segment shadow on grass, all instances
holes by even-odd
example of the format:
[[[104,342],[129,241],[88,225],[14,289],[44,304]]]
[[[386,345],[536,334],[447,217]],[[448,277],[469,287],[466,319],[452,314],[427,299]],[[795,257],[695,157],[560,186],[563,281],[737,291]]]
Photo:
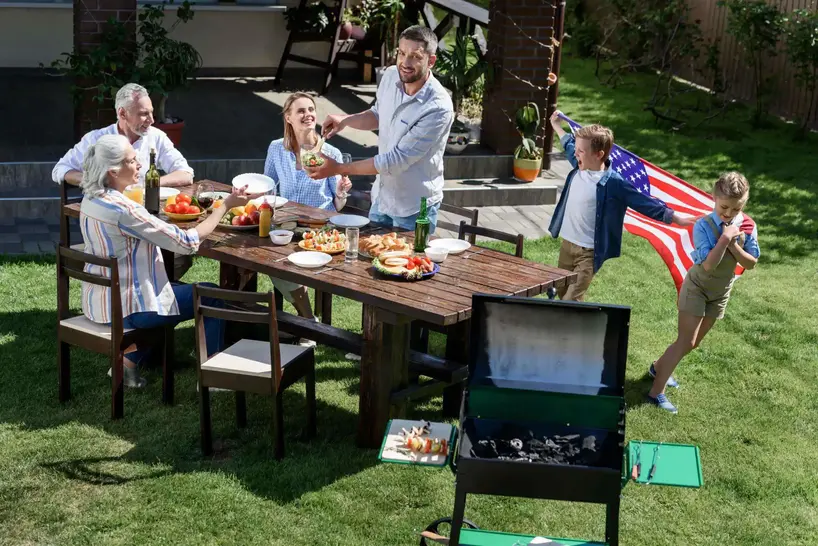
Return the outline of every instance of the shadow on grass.
[[[322,395],[322,381],[317,382],[318,435],[309,442],[300,441],[300,430],[306,426],[306,401],[301,384],[284,393],[285,459],[276,462],[272,456],[272,398],[247,394],[248,426],[240,430],[235,423],[235,405],[232,393],[213,393],[211,399],[214,443],[217,449],[214,458],[203,458],[199,448],[199,401],[196,389],[195,365],[190,357],[194,338],[190,327],[178,328],[175,354],[187,363],[176,371],[175,404],[169,407],[161,403],[161,370],[145,370],[149,385],[143,390],[125,389],[125,418],[114,422],[110,418],[110,381],[105,373],[109,365],[105,357],[79,349],[71,350],[72,399],[63,405],[58,402],[56,355],[56,311],[32,310],[17,313],[0,313],[0,338],[5,338],[2,349],[5,366],[0,367],[0,381],[15,388],[6,390],[0,402],[0,421],[28,430],[54,430],[70,423],[82,423],[133,445],[119,457],[74,457],[48,462],[43,466],[70,479],[96,485],[120,485],[136,479],[155,478],[171,474],[216,471],[232,474],[256,494],[280,503],[295,502],[302,496],[377,464],[376,452],[357,448],[355,442],[358,420],[357,413],[335,404]],[[113,462],[150,466],[160,461],[171,468],[133,473]],[[317,367],[322,377],[349,377],[351,372],[334,366],[323,366],[320,359]]]

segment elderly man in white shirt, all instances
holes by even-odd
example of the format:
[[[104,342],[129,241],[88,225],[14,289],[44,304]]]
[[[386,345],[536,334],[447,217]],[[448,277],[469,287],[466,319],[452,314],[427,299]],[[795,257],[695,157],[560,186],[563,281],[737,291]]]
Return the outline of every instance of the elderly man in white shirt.
[[[119,134],[127,137],[133,148],[142,167],[138,177],[142,183],[149,166],[149,156],[152,148],[156,150],[157,168],[166,173],[161,179],[161,186],[183,186],[193,182],[193,171],[184,158],[164,132],[152,126],[154,122],[152,102],[147,91],[143,86],[133,83],[128,83],[117,92],[115,103],[117,122],[107,127],[89,132],[70,150],[61,158],[52,171],[52,179],[59,184],[63,181],[76,187],[82,179],[82,166],[86,151],[103,135],[112,134]]]
[[[420,210],[421,197],[426,197],[431,231],[435,229],[438,210],[443,198],[443,158],[447,137],[454,119],[453,105],[449,94],[430,71],[436,61],[437,39],[432,29],[421,26],[411,26],[401,33],[397,55],[397,65],[386,69],[377,92],[376,101],[372,108],[353,115],[329,115],[323,125],[323,133],[327,139],[347,127],[362,130],[379,130],[379,151],[374,158],[343,164],[325,156],[323,165],[316,168],[305,168],[314,180],[336,175],[378,175],[372,190],[372,207],[369,215],[371,220],[403,229],[412,230]]]

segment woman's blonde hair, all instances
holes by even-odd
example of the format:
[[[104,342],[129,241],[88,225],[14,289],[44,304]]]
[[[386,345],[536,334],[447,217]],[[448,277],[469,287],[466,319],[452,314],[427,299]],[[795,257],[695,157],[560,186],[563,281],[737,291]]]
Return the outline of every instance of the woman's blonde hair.
[[[109,186],[108,174],[111,170],[118,172],[121,167],[126,155],[126,151],[129,145],[128,139],[124,135],[115,134],[101,136],[96,143],[90,146],[86,152],[83,163],[83,174],[80,186],[84,195],[91,197],[97,197],[103,194]]]
[[[294,129],[291,124],[287,121],[286,117],[295,101],[302,98],[307,98],[316,106],[314,97],[305,92],[297,92],[290,95],[286,100],[282,109],[282,118],[284,122],[284,128],[283,147],[287,150],[297,154],[300,152]]]

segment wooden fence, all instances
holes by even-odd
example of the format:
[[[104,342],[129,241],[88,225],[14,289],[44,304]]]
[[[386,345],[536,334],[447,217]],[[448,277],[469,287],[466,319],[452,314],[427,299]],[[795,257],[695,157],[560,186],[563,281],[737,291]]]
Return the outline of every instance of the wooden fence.
[[[717,6],[719,0],[688,0],[691,10],[691,19],[700,21],[700,25],[704,39],[710,42],[718,39],[720,50],[719,62],[723,80],[727,86],[729,96],[742,102],[751,103],[755,102],[755,88],[751,66],[748,57],[727,30],[727,8]],[[807,111],[810,97],[798,84],[795,78],[795,69],[787,57],[784,41],[786,37],[782,36],[779,45],[777,55],[764,60],[765,70],[775,77],[775,91],[770,103],[770,113],[800,123]],[[780,11],[786,15],[797,9],[818,9],[818,0],[767,0],[772,4],[777,5]],[[681,77],[708,88],[712,88],[714,82],[701,74],[701,70],[688,70],[677,74]],[[597,0],[586,0],[589,10],[593,13],[605,13],[605,2]],[[818,92],[816,92],[815,103],[808,125],[813,129],[818,130]],[[701,54],[699,61],[703,70],[706,60],[706,56]]]

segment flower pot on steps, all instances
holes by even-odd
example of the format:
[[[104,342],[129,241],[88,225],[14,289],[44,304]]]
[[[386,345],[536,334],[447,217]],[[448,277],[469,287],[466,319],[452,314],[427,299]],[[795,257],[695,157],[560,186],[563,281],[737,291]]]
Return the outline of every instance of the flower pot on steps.
[[[165,132],[176,147],[178,147],[181,140],[182,134],[185,124],[184,120],[180,120],[174,123],[155,123],[154,126],[159,129]]]
[[[513,173],[515,179],[521,182],[533,182],[538,176],[541,170],[542,164],[542,159],[522,159],[515,158],[513,164]]]

